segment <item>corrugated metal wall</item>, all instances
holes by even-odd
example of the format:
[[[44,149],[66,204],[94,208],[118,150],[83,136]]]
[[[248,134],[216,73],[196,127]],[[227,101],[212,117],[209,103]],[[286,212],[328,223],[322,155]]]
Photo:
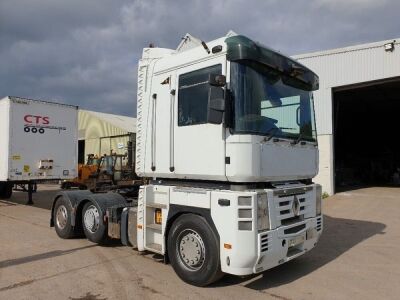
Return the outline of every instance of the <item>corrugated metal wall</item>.
[[[400,76],[400,42],[395,43],[395,50],[392,52],[385,51],[384,44],[393,40],[363,45],[315,53],[300,55],[293,57],[317,73],[320,78],[320,90],[314,93],[315,100],[318,134],[332,134],[332,88],[371,81]]]

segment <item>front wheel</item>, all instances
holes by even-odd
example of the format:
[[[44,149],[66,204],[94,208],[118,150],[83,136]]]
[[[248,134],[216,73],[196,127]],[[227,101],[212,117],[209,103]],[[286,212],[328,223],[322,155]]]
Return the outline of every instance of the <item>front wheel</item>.
[[[108,241],[107,236],[107,227],[104,222],[103,215],[102,211],[98,205],[91,202],[89,202],[84,205],[82,212],[82,222],[84,233],[87,239],[95,243],[102,244]]]
[[[183,281],[196,286],[206,286],[216,281],[221,278],[223,274],[220,268],[219,244],[218,239],[212,228],[203,217],[191,214],[187,214],[178,218],[172,225],[168,238],[168,253],[171,264],[177,274]]]

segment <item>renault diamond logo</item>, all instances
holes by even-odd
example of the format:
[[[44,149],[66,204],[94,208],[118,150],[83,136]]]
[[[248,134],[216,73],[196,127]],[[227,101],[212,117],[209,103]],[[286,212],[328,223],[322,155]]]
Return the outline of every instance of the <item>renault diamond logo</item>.
[[[295,194],[292,205],[292,209],[294,216],[299,216],[300,210],[300,203],[296,195]]]

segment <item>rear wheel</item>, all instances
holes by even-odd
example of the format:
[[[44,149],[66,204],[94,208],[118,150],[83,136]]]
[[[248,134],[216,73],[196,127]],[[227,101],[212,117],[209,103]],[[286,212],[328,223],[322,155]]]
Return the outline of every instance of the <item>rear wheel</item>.
[[[54,226],[57,234],[60,238],[67,239],[71,238],[75,236],[74,228],[71,224],[71,216],[72,210],[69,202],[61,196],[57,201],[55,205],[53,214]]]
[[[198,286],[206,286],[216,281],[221,278],[223,274],[220,269],[219,243],[216,235],[211,227],[203,217],[191,214],[180,216],[173,224],[168,237],[168,253],[171,264],[178,276],[184,281],[190,284]]]
[[[5,183],[0,183],[0,199],[5,199],[3,200],[9,199],[11,198],[13,189],[13,184],[8,182],[3,182]]]
[[[61,188],[61,189],[65,189],[66,190],[71,189],[71,183],[67,181],[63,182],[62,181]]]
[[[97,206],[99,205],[89,202],[84,205],[82,212],[82,224],[85,236],[87,237],[87,239],[95,243],[104,243],[108,241],[107,236],[107,227],[104,222],[102,210]]]

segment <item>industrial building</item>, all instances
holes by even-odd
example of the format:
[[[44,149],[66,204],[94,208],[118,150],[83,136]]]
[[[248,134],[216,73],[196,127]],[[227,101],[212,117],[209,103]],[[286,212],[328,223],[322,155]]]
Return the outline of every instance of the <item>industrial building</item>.
[[[293,56],[297,60],[317,73],[320,78],[320,89],[314,93],[318,139],[320,152],[319,173],[315,181],[323,185],[323,191],[330,194],[354,186],[383,186],[393,184],[398,184],[400,163],[400,148],[398,140],[398,132],[400,128],[400,45],[399,40],[388,40],[379,42]]]
[[[123,116],[84,110],[80,109],[78,115],[78,135],[79,140],[78,145],[78,159],[79,163],[84,163],[88,154],[92,154],[100,156],[111,152],[121,154],[130,153],[132,158],[134,160],[136,132],[136,119],[134,118]]]

